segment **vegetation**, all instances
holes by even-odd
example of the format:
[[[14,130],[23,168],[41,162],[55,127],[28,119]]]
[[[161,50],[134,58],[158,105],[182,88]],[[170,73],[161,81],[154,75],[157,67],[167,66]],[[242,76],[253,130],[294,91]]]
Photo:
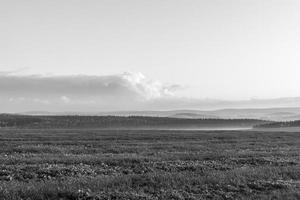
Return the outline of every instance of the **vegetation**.
[[[256,128],[278,128],[293,127],[300,127],[300,120],[295,120],[297,121],[293,121],[277,122],[267,123],[255,125]]]
[[[44,128],[115,128],[161,128],[182,128],[217,127],[251,127],[258,124],[267,123],[267,121],[258,120],[252,119],[189,119],[179,118],[157,117],[153,117],[131,116],[127,117],[115,116],[37,116],[15,115],[0,115],[0,127]]]
[[[103,199],[156,200],[231,199],[300,199],[300,133],[245,131],[206,131],[142,130],[57,129],[0,129],[0,199],[11,200],[32,199],[36,200],[49,199],[89,200]]]

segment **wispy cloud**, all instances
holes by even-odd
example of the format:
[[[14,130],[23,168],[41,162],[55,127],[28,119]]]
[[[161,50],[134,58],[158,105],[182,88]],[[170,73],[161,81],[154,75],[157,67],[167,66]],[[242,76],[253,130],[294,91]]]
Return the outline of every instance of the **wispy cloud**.
[[[61,100],[65,103],[67,104],[71,102],[71,99],[65,96],[61,96]]]
[[[28,70],[30,68],[26,67],[21,67],[23,68],[13,69],[15,70],[4,71],[0,71],[0,76],[14,75],[18,75]]]

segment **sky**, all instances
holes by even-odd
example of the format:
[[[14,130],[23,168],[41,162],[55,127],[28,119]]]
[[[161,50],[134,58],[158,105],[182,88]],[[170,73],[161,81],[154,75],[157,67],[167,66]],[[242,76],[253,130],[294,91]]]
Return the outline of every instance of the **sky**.
[[[257,99],[265,99],[292,98],[292,105],[300,105],[296,97],[300,97],[300,2],[296,0],[153,0],[26,0],[0,0],[0,101],[4,106],[3,112],[33,110],[84,110],[172,109],[179,108],[202,109],[216,107],[229,106],[223,102],[257,102]]]

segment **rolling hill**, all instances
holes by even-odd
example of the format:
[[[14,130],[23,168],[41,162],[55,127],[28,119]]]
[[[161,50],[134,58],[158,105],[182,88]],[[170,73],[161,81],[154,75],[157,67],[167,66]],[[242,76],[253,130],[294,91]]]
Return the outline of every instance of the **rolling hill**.
[[[225,119],[239,119],[243,118],[252,119],[268,120],[273,121],[287,121],[300,120],[300,107],[283,107],[281,108],[267,108],[231,109],[211,110],[207,111],[197,110],[180,110],[158,111],[125,111],[103,112],[57,112],[53,112],[37,111],[21,113],[19,114],[36,116],[43,115],[66,115],[99,116],[105,116],[109,115],[118,116],[138,116],[161,117],[181,118],[204,119],[218,119],[216,118]]]

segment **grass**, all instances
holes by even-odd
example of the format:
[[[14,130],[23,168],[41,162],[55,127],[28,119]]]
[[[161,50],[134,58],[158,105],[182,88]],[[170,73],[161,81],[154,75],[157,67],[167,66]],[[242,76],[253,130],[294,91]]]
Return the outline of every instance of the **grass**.
[[[175,200],[190,199],[300,199],[300,134],[296,132],[224,131],[190,131],[144,130],[98,130],[70,129],[60,130],[0,129],[0,199],[32,199],[36,200],[41,199],[80,199],[84,200],[93,199],[128,199],[132,200],[149,199]]]

